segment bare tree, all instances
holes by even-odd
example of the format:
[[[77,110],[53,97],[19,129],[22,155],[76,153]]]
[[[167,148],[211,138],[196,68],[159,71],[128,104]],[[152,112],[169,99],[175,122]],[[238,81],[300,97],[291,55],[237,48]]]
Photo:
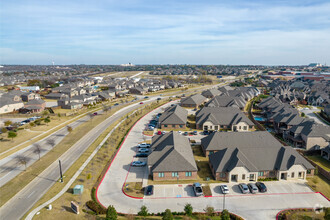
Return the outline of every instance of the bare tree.
[[[88,114],[88,115],[91,120],[92,122],[92,120],[94,116],[94,115],[95,114],[92,113]]]
[[[25,166],[24,172],[25,171],[26,171],[27,166],[26,168],[28,162],[30,161],[30,158],[27,157],[22,155],[20,155],[16,157],[17,162],[20,164]]]
[[[53,139],[49,139],[45,142],[50,146],[51,146],[52,150],[53,148],[56,144],[55,145],[55,140]]]
[[[40,161],[40,155],[42,150],[40,145],[37,143],[35,143],[34,146],[33,153],[38,154],[39,158]]]

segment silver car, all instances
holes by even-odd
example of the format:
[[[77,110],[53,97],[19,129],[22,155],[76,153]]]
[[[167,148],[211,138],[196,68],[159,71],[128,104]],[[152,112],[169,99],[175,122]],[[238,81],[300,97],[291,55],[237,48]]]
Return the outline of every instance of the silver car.
[[[247,185],[244,183],[239,184],[238,186],[243,194],[249,193],[249,189]]]
[[[227,185],[220,185],[221,192],[224,194],[228,194],[229,193],[229,189]]]
[[[258,192],[258,190],[257,186],[253,183],[249,183],[248,185],[248,189],[249,187],[250,192],[254,194]]]

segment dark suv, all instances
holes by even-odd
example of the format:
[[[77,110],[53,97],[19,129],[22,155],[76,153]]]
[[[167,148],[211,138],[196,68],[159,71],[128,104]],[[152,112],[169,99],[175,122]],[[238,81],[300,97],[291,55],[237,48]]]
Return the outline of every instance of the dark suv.
[[[153,191],[154,187],[153,185],[148,185],[146,188],[146,195],[153,195]]]
[[[259,192],[267,192],[267,188],[265,184],[261,182],[257,182],[256,184],[257,188],[258,186]]]

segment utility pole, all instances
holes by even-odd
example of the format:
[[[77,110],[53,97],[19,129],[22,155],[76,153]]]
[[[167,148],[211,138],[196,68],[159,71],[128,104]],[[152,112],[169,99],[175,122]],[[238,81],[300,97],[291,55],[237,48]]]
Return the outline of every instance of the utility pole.
[[[63,182],[63,178],[61,165],[61,161],[59,160],[60,176],[61,179],[60,182]]]

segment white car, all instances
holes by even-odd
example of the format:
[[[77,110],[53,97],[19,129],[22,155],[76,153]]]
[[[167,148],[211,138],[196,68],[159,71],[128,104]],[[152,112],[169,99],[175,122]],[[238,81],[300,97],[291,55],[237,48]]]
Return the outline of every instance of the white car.
[[[220,185],[221,192],[224,194],[228,194],[229,193],[229,189],[227,185]]]
[[[145,143],[141,143],[140,145],[139,143],[137,147],[140,148],[149,148],[150,146],[150,144]]]
[[[138,152],[141,153],[149,153],[149,149],[147,148],[139,148]]]

